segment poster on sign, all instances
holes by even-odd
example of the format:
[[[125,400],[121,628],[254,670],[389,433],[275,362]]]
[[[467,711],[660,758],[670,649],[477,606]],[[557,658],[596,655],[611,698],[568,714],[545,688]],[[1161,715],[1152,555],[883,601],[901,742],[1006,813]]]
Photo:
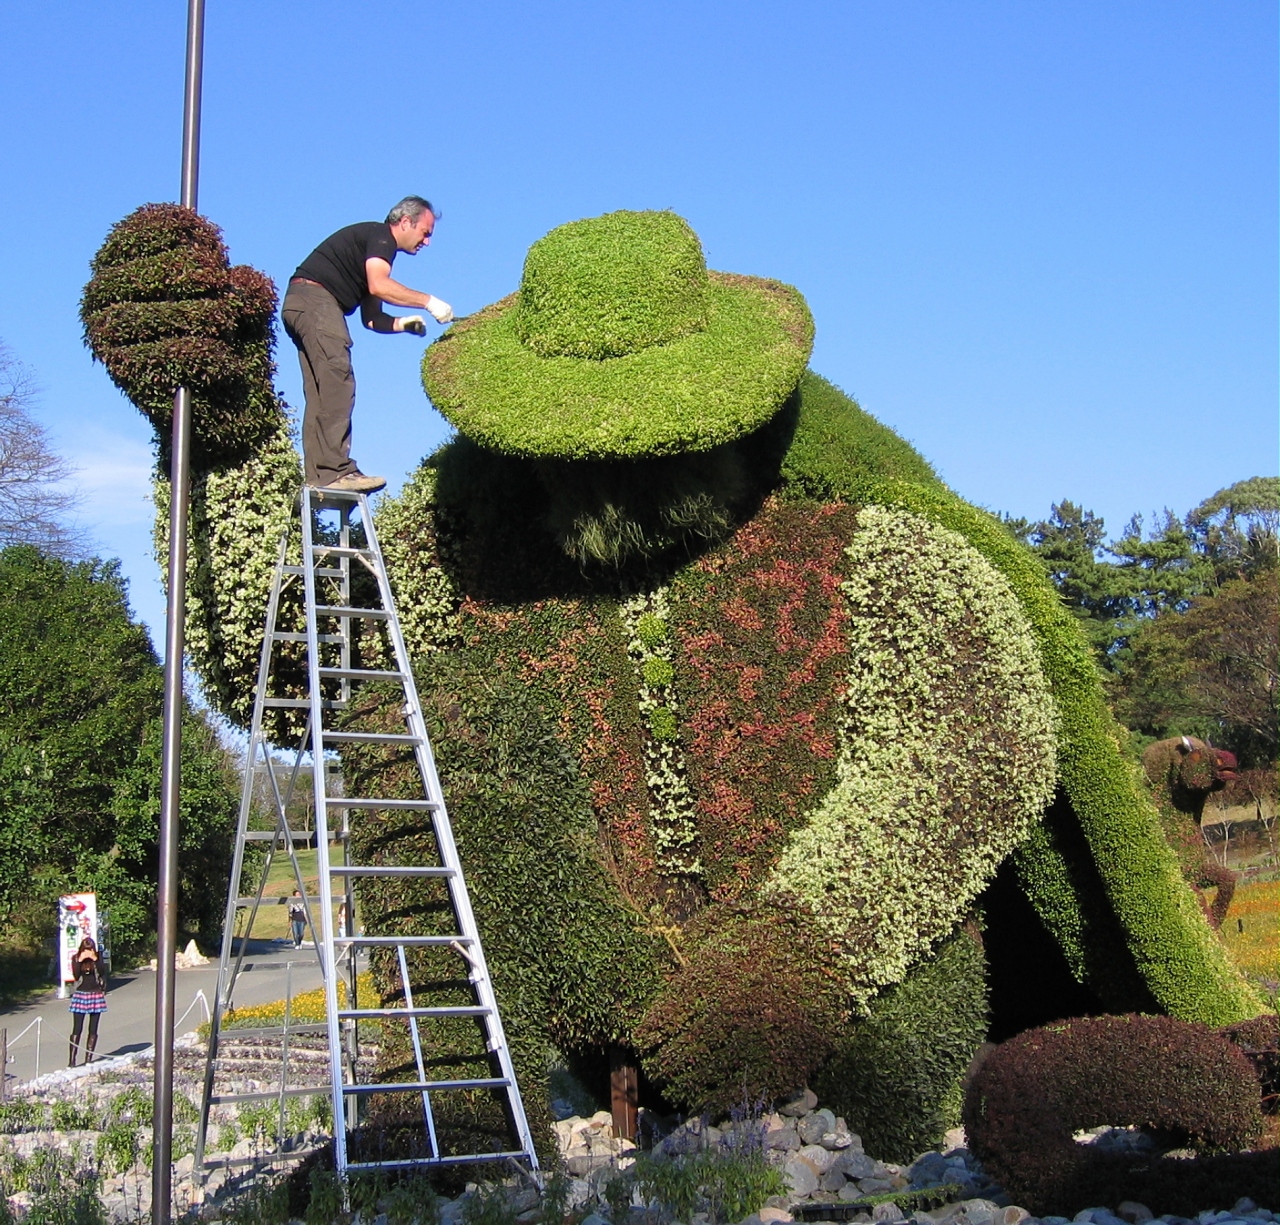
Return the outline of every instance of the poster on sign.
[[[73,956],[84,938],[89,937],[100,945],[96,893],[80,893],[60,896],[59,901],[59,917],[58,930],[60,982],[64,984],[71,982],[75,976],[72,966]]]

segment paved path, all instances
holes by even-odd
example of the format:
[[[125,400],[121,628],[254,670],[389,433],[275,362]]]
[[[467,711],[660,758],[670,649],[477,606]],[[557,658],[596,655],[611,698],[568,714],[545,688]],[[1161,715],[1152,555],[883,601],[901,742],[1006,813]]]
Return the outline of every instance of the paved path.
[[[71,1024],[68,999],[58,999],[52,989],[33,1000],[0,1010],[0,1025],[7,1029],[10,1041],[8,1073],[10,1085],[36,1076],[36,1026],[15,1042],[19,1033],[38,1017],[42,1018],[38,1071],[47,1072],[66,1065]],[[308,945],[297,951],[287,941],[253,942],[236,987],[235,1004],[242,1007],[283,999],[290,980],[293,993],[315,989],[323,982],[314,950]],[[111,976],[107,1012],[101,1019],[97,1055],[103,1057],[144,1049],[154,1043],[156,972],[144,969]],[[209,966],[177,971],[175,1033],[196,1029],[207,1017],[198,993],[211,1003],[217,986],[217,960]],[[292,961],[292,972],[285,968]]]

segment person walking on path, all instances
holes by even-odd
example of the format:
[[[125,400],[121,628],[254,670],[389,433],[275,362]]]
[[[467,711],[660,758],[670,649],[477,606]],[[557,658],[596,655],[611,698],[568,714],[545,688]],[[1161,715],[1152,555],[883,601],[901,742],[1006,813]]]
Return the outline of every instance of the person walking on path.
[[[92,937],[84,937],[71,963],[75,972],[75,986],[69,1007],[74,1022],[70,1040],[69,1067],[75,1067],[85,1018],[90,1017],[83,1063],[87,1065],[92,1061],[97,1041],[100,1018],[107,1008],[105,996],[106,985],[96,944]]]
[[[288,917],[292,932],[293,942],[295,948],[301,947],[306,925],[306,910],[300,891],[295,889],[288,905]]]
[[[298,350],[306,400],[302,436],[306,482],[312,486],[350,492],[372,493],[385,486],[385,479],[363,474],[350,456],[351,419],[355,398],[355,382],[350,358],[351,338],[345,321],[359,306],[364,326],[379,333],[407,332],[423,336],[427,328],[421,316],[392,317],[383,310],[383,304],[425,309],[443,326],[453,319],[452,307],[441,299],[403,285],[390,276],[392,263],[399,252],[415,255],[430,242],[439,213],[424,197],[408,195],[391,209],[385,222],[360,222],[341,229],[322,242],[297,268],[288,285],[281,311],[285,329]]]

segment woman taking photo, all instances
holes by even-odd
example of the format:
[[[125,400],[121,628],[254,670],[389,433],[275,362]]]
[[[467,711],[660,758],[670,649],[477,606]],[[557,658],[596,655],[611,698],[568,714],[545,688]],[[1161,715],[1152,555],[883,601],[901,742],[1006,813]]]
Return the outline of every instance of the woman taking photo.
[[[90,1017],[83,1064],[91,1062],[96,1046],[100,1017],[106,1010],[106,985],[96,945],[92,937],[84,937],[73,958],[72,964],[75,975],[75,986],[69,1009],[73,1016],[73,1028],[70,1040],[69,1066],[75,1067],[85,1016]]]

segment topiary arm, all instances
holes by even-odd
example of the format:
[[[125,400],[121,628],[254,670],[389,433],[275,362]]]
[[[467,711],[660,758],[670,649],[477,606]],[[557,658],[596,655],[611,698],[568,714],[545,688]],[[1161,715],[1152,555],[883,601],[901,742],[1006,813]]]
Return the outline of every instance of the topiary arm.
[[[173,395],[179,384],[191,389],[193,405],[192,480],[187,588],[187,649],[212,705],[242,728],[250,720],[266,604],[279,541],[302,479],[287,408],[273,388],[275,287],[252,267],[231,267],[218,228],[192,210],[169,204],[144,205],[114,226],[94,259],[81,307],[86,342],[113,380],[155,427],[157,452],[155,544],[162,571],[166,568],[170,495],[166,475]]]

